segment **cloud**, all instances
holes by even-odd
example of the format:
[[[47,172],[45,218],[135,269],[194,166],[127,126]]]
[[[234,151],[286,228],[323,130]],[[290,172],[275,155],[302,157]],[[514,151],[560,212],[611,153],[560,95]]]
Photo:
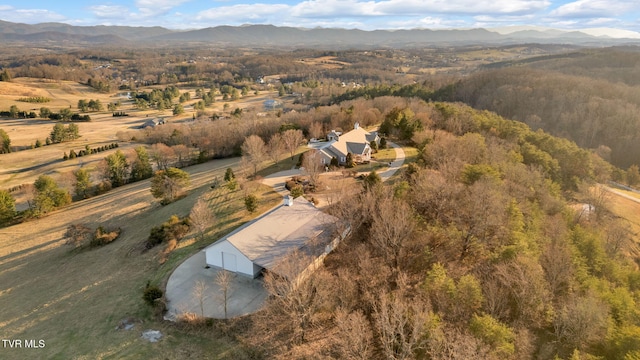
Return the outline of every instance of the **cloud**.
[[[473,15],[486,14],[522,14],[540,11],[545,9],[551,4],[549,0],[459,0],[455,1],[449,0],[389,0],[376,3],[376,10],[387,15],[422,15],[426,13],[445,14]]]
[[[229,22],[230,19],[235,23],[241,23],[249,21],[254,21],[260,19],[266,19],[272,16],[286,17],[287,12],[290,10],[290,6],[283,4],[264,4],[259,3],[251,5],[243,4],[228,6],[224,6],[210,9],[199,12],[196,17],[196,21],[218,21]]]
[[[184,3],[185,3],[191,0],[136,0],[135,4],[139,12],[142,17],[148,17],[160,15],[168,13],[172,9],[179,6]]]
[[[466,27],[467,25],[464,20],[439,17],[434,17],[429,16],[417,19],[405,19],[393,20],[386,22],[386,28],[391,29],[423,28],[430,29],[444,29]]]
[[[598,18],[622,15],[634,10],[640,10],[640,4],[635,0],[580,0],[565,4],[550,12],[550,15],[554,17],[571,18]]]
[[[66,17],[62,15],[52,11],[44,9],[17,9],[11,6],[1,5],[0,8],[0,16],[2,16],[2,20],[20,23],[31,23],[54,22],[62,21],[66,19]]]
[[[311,0],[304,1],[294,6],[291,10],[291,15],[296,17],[311,18],[334,17],[340,17],[345,18],[352,17],[375,16],[386,15],[379,12],[376,8],[378,4],[374,1],[363,2],[355,0],[330,0],[324,1]]]
[[[465,15],[488,14],[522,14],[540,11],[545,9],[551,4],[549,0],[459,0],[455,1],[449,0],[395,0],[373,1],[343,0],[306,0],[292,7],[291,15],[306,18],[331,17],[357,17],[402,16],[425,16],[425,14],[452,14]]]
[[[129,10],[127,7],[118,5],[98,5],[89,7],[89,9],[97,18],[106,19],[114,19],[121,18],[129,14]]]

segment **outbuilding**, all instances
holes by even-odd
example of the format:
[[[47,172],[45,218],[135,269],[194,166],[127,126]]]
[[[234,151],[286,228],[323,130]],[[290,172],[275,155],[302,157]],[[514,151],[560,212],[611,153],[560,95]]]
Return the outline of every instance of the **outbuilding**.
[[[273,271],[278,263],[288,255],[296,251],[301,251],[315,259],[321,259],[329,253],[346,234],[337,234],[337,225],[339,220],[335,217],[325,213],[303,197],[293,198],[285,195],[284,202],[242,226],[203,250],[206,255],[206,264],[253,278],[257,277],[264,271]]]

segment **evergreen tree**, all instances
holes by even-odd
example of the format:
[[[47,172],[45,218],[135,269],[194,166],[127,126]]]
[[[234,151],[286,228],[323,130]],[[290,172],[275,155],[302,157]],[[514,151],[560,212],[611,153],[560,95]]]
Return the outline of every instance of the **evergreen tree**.
[[[235,179],[235,175],[232,169],[233,168],[227,168],[224,177],[224,181],[228,182],[234,179]]]
[[[0,226],[4,225],[8,223],[12,220],[15,215],[15,200],[8,191],[4,190],[0,190]]]
[[[149,178],[153,175],[153,172],[148,153],[143,146],[140,146],[135,149],[136,154],[136,158],[131,166],[131,176],[130,174],[131,181],[137,181]]]
[[[34,202],[33,212],[35,216],[38,216],[48,212],[58,207],[66,205],[71,202],[71,197],[69,193],[59,187],[55,180],[49,176],[45,175],[41,175],[35,180],[34,185],[36,192]]]
[[[182,192],[184,188],[189,185],[190,181],[189,174],[182,170],[171,167],[166,170],[157,170],[151,181],[151,192],[154,197],[162,199],[162,204],[167,204],[175,200]]]
[[[2,129],[0,129],[0,154],[6,153],[10,153],[11,152],[11,148],[10,147],[11,141],[7,133]]]
[[[107,176],[111,183],[113,187],[123,186],[127,181],[129,165],[125,156],[119,149],[116,153],[110,155],[105,158],[105,160],[107,163]]]
[[[2,81],[6,82],[11,81],[11,76],[7,69],[4,69],[2,73],[0,73],[0,81]]]
[[[246,209],[251,213],[255,212],[257,210],[258,206],[258,200],[257,196],[253,194],[250,194],[246,196],[244,200]]]
[[[92,185],[91,183],[90,176],[89,172],[85,169],[81,168],[74,172],[75,178],[76,179],[75,186],[75,192],[77,197],[83,198],[87,198]]]

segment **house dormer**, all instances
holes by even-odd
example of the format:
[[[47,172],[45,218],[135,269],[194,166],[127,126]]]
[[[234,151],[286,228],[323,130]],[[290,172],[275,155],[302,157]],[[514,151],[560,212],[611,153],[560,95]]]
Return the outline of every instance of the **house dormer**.
[[[327,140],[330,141],[339,141],[339,138],[341,134],[340,132],[335,132],[337,131],[333,130],[327,135]]]

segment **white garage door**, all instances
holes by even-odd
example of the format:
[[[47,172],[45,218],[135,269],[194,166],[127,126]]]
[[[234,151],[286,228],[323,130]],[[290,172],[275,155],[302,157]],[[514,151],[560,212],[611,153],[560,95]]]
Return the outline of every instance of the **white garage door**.
[[[229,271],[235,272],[237,271],[237,267],[236,256],[233,254],[222,252],[222,268]]]

